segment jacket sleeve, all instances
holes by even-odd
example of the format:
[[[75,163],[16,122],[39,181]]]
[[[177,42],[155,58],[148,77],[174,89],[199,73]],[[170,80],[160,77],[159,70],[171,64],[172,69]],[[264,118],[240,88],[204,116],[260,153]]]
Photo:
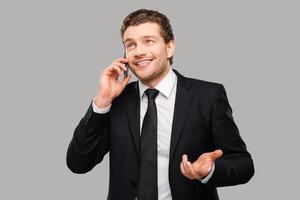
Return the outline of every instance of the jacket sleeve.
[[[87,112],[81,120],[75,130],[67,151],[67,155],[66,162],[68,167],[72,172],[77,173],[85,173],[91,170],[92,168],[103,160],[103,158],[109,149],[108,140],[108,128],[109,112],[104,114],[99,114],[94,112],[91,103]]]
[[[221,149],[223,152],[223,156],[215,161],[215,170],[211,178],[207,184],[216,187],[228,186],[233,185],[242,184],[248,182],[254,174],[254,165],[251,156],[247,150],[246,146],[239,133],[239,131],[234,121],[232,114],[232,110],[228,101],[226,93],[223,85],[219,85],[219,89],[216,93],[215,98],[213,109],[212,120],[212,135],[215,149]]]

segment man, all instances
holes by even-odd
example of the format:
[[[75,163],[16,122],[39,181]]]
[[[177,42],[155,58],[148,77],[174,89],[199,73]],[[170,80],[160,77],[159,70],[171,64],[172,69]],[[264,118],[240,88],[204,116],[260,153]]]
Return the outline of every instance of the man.
[[[86,114],[80,122],[75,131],[67,153],[67,165],[74,173],[86,173],[101,161],[106,153],[110,151],[110,178],[108,199],[115,200],[127,199],[152,200],[191,200],[195,199],[212,200],[218,199],[216,187],[235,185],[248,182],[254,173],[253,162],[234,122],[231,109],[227,99],[224,87],[220,84],[187,78],[171,68],[175,47],[173,31],[166,16],[156,11],[141,9],[132,13],[125,18],[121,30],[121,34],[126,53],[126,58],[118,58],[102,72],[99,82],[99,89]],[[139,80],[129,84],[130,75],[120,81],[118,77],[127,71],[125,64],[129,65],[131,70]]]

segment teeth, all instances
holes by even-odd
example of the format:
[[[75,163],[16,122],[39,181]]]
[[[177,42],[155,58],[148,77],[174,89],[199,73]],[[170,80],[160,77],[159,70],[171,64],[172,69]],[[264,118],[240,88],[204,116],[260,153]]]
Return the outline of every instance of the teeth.
[[[152,61],[150,60],[145,60],[143,61],[137,62],[137,65],[146,65],[150,63]]]

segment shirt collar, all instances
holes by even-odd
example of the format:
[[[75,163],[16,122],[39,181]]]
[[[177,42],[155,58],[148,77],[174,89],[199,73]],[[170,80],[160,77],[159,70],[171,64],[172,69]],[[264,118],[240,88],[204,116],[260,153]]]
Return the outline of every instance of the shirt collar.
[[[171,96],[171,92],[172,92],[174,86],[177,79],[177,77],[173,70],[171,68],[170,70],[166,76],[155,86],[155,90],[156,89],[161,93],[167,98],[168,98]],[[140,81],[138,81],[139,87],[140,97],[141,99],[146,89],[150,88],[144,84]]]

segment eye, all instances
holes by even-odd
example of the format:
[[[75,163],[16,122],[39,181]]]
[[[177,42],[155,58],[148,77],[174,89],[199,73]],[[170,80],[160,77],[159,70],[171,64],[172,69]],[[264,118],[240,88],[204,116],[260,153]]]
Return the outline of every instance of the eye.
[[[154,40],[147,39],[146,42],[145,40],[146,45],[153,45],[154,44]]]
[[[132,50],[135,46],[135,44],[130,42],[131,43],[126,43],[125,46],[126,50],[128,51]]]

